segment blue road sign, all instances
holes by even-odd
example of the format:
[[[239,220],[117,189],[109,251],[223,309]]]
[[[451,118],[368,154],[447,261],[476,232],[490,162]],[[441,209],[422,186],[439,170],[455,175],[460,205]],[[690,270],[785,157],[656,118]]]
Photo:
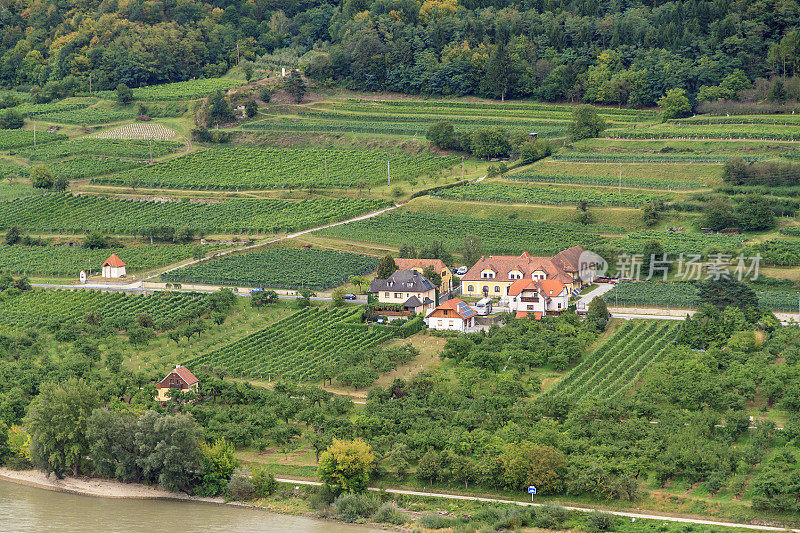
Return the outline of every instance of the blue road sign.
[[[536,487],[534,486],[529,486],[528,488],[528,492],[533,495],[535,495],[537,491]]]

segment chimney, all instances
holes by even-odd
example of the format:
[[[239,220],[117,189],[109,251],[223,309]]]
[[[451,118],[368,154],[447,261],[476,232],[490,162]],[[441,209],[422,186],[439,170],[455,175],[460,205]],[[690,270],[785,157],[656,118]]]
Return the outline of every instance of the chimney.
[[[175,369],[179,369],[181,366],[180,364],[176,364],[175,367]]]

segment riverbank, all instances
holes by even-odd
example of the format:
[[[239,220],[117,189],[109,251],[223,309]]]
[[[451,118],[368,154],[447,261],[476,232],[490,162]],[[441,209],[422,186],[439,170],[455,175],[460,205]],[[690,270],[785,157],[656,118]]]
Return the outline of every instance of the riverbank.
[[[53,491],[107,498],[145,499],[151,499],[177,501],[187,501],[220,504],[226,503],[222,498],[206,498],[190,496],[182,493],[176,493],[145,485],[132,483],[122,483],[117,481],[95,478],[80,478],[66,477],[58,480],[54,475],[47,476],[44,472],[37,470],[12,470],[0,466],[0,479],[11,482]]]

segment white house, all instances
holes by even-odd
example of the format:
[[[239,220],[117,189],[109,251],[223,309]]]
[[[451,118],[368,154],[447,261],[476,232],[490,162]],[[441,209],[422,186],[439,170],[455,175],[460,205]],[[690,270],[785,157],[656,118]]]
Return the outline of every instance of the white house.
[[[569,304],[570,291],[563,282],[553,279],[518,279],[509,287],[509,306],[512,312],[516,312],[517,317],[523,317],[531,313],[538,321],[543,315],[552,314],[558,314],[566,310]]]
[[[385,280],[375,279],[370,284],[369,292],[374,293],[377,297],[379,303],[402,305],[406,310],[421,314],[435,306],[436,292],[436,286],[420,273],[413,270],[397,270]]]
[[[102,278],[120,278],[126,276],[126,265],[116,254],[112,254],[102,265]]]
[[[443,303],[430,312],[425,319],[427,326],[432,329],[443,330],[451,330],[463,332],[467,332],[474,327],[477,313],[473,308],[458,298],[453,298]]]

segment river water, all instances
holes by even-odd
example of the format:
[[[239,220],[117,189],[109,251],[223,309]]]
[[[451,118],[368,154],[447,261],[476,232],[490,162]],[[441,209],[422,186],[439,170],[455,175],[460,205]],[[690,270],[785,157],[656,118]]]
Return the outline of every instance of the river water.
[[[315,519],[270,513],[257,510],[210,504],[156,500],[136,500],[103,498],[56,492],[17,484],[0,480],[0,533],[32,532],[91,533],[110,532],[151,533],[163,531],[216,532],[247,533],[253,532],[298,533],[376,533],[382,530]]]

